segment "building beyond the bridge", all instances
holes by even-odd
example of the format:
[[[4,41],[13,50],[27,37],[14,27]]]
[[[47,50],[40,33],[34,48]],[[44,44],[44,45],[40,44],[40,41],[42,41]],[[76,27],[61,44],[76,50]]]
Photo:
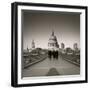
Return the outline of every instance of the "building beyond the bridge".
[[[58,38],[54,35],[54,31],[53,31],[49,39],[48,45],[48,49],[52,51],[55,50],[59,50],[59,45],[57,39]]]

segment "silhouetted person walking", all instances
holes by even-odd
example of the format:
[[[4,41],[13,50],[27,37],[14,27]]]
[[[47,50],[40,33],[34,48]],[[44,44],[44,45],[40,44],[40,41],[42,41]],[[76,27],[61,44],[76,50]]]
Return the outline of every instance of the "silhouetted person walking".
[[[48,52],[48,56],[51,61],[52,54],[53,53],[49,50]]]
[[[53,59],[57,59],[57,51],[53,51]]]
[[[56,51],[56,59],[58,59],[58,51]]]

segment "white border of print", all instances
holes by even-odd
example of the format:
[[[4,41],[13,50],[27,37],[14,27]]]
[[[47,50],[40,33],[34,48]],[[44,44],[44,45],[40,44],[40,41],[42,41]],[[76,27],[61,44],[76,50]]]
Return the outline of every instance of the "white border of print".
[[[28,6],[21,6],[23,5],[19,6],[18,7],[18,84],[27,84],[36,83],[40,83],[55,82],[59,82],[70,81],[74,81],[85,80],[85,10],[77,9],[61,8],[45,7]],[[58,76],[42,77],[29,77],[21,79],[21,31],[22,33],[21,28],[21,10],[24,10],[22,9],[27,10],[39,10],[48,11],[52,11],[67,12],[72,12],[81,13],[80,16],[80,44],[81,46],[80,45],[81,49],[80,47],[81,54],[80,52],[81,57],[79,58],[81,58],[80,65],[80,75],[74,75]]]

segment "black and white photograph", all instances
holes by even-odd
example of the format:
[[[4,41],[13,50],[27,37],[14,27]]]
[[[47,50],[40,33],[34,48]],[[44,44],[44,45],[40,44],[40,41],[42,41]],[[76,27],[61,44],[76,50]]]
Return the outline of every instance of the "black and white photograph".
[[[22,78],[25,77],[44,76],[51,76],[60,75],[58,76],[67,75],[76,75],[80,74],[80,13],[72,13],[58,12],[38,11],[22,10],[22,48]]]
[[[87,7],[83,6],[76,6],[64,5],[48,4],[44,4],[28,3],[14,2],[16,3],[12,3],[12,62],[11,66],[12,73],[11,71],[12,79],[11,77],[12,82],[12,86],[16,87],[21,86],[28,86],[47,85],[61,84],[78,83],[82,83],[87,82]]]

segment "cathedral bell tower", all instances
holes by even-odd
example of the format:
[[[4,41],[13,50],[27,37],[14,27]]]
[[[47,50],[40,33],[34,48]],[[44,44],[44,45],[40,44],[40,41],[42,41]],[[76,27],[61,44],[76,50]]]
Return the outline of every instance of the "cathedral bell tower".
[[[32,40],[31,47],[33,49],[35,49],[35,44],[34,40]]]

